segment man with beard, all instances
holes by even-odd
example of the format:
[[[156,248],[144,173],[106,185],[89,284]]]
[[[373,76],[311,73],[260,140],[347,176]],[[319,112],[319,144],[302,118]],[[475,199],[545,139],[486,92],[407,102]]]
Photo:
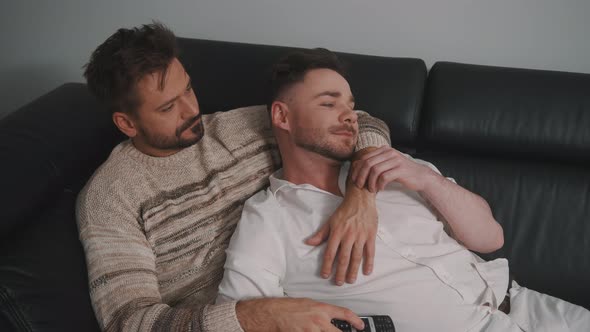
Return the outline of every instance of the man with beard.
[[[284,167],[270,176],[270,188],[256,194],[245,203],[241,219],[227,249],[224,277],[219,288],[218,302],[263,297],[305,297],[349,308],[358,314],[390,315],[398,332],[516,331],[584,331],[590,326],[590,314],[586,309],[528,289],[509,281],[508,264],[506,258],[485,262],[470,251],[491,252],[503,246],[503,230],[494,218],[486,201],[446,178],[431,164],[401,153],[390,147],[381,147],[353,162],[352,177],[360,187],[366,184],[376,195],[379,224],[376,242],[375,269],[371,275],[361,275],[355,283],[336,287],[328,280],[322,278],[321,261],[325,247],[306,247],[304,239],[318,229],[342,201],[342,196],[350,189],[345,184],[358,134],[358,117],[354,111],[354,97],[336,56],[323,48],[289,54],[275,65],[272,77],[272,90],[268,107]],[[378,169],[375,174],[368,174],[367,168]]]
[[[213,305],[222,276],[226,247],[238,221],[245,200],[268,185],[268,176],[278,168],[280,163],[266,108],[259,106],[202,116],[190,78],[178,60],[174,34],[159,23],[131,29],[120,29],[94,51],[85,71],[88,87],[112,114],[113,123],[130,139],[116,146],[107,160],[94,174],[78,197],[77,215],[79,232],[86,256],[91,300],[100,328],[106,331],[219,331],[336,330],[329,324],[332,318],[344,319],[359,327],[364,324],[351,310],[306,299],[267,299]],[[372,195],[367,191],[351,187],[349,199],[308,243],[316,246],[326,238],[333,251],[324,261],[328,277],[335,259],[337,263],[336,282],[354,281],[362,260],[365,275],[371,272],[377,221]],[[370,130],[361,130],[357,149],[387,144],[388,129],[382,122],[360,112],[359,116]]]

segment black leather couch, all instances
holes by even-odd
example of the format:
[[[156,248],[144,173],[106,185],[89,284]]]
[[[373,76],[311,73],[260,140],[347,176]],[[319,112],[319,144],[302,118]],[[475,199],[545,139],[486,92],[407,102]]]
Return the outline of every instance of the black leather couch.
[[[590,113],[590,75],[481,66],[440,62],[435,64],[428,75],[423,60],[340,54],[349,67],[350,80],[358,107],[386,121],[390,127],[393,146],[436,164],[445,174],[488,200],[497,219],[504,226],[505,246],[484,258],[507,257],[515,277],[522,285],[563,298],[590,309]],[[71,83],[60,87],[0,120],[0,196],[3,204],[0,213],[0,331],[98,331],[89,298],[83,249],[78,239],[74,213],[76,195],[96,168],[106,159],[111,149],[124,138],[114,127],[107,113],[100,109],[83,84]],[[180,38],[181,58],[191,76],[203,112],[208,113],[249,105],[265,103],[265,77],[269,66],[289,48],[220,42]]]

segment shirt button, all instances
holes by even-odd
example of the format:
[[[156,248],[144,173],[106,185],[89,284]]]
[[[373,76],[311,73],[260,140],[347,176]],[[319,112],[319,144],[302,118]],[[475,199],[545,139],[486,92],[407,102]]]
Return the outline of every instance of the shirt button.
[[[484,312],[488,313],[492,313],[493,311],[493,310],[489,304],[490,303],[485,303],[478,308],[478,309]]]

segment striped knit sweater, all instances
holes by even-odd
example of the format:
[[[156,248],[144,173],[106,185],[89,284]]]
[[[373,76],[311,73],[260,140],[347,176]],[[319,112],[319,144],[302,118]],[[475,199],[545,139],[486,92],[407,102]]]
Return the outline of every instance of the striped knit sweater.
[[[147,156],[136,149],[129,140],[115,147],[108,159],[94,174],[78,197],[77,213],[79,233],[86,255],[92,304],[101,329],[107,331],[242,331],[236,317],[235,302],[213,305],[222,276],[226,247],[240,217],[244,201],[268,185],[268,176],[280,167],[280,160],[265,107],[259,106],[203,116],[205,135],[200,142],[171,156],[160,158]],[[360,111],[359,116],[360,134],[358,148],[388,144],[388,128],[381,122]]]

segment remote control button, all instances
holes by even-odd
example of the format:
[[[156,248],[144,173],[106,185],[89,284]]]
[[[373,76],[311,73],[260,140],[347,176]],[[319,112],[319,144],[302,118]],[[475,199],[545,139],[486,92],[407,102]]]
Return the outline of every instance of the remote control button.
[[[332,319],[331,322],[333,325],[339,329],[344,332],[352,332],[352,328],[350,324],[347,322],[342,320]]]

